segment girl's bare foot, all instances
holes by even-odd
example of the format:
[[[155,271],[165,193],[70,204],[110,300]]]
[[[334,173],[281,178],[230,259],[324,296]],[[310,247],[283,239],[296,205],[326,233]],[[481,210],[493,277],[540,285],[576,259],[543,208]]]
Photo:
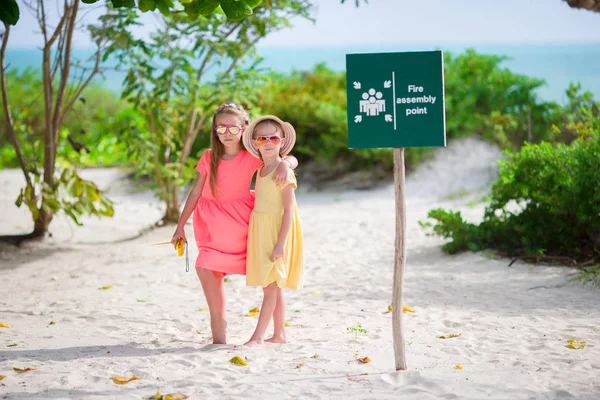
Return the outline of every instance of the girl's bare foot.
[[[250,347],[254,347],[260,345],[261,345],[265,342],[262,340],[251,338],[249,341],[244,344],[244,346]]]
[[[285,335],[273,335],[272,337],[266,340],[265,341],[265,342],[274,343],[284,344],[287,343]]]

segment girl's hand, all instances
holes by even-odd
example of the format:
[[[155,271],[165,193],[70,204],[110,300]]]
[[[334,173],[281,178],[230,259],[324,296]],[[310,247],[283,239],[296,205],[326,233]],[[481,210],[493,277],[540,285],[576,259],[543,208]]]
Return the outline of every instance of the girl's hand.
[[[179,239],[184,239],[182,240],[187,241],[184,228],[178,226],[175,232],[172,237],[171,242],[174,245],[174,247]]]
[[[273,181],[278,185],[282,184],[286,181],[290,167],[290,163],[286,160],[282,160],[279,164],[275,171],[273,175]]]
[[[276,245],[273,250],[271,256],[271,261],[275,262],[278,259],[283,257],[284,253],[284,249],[283,245]]]

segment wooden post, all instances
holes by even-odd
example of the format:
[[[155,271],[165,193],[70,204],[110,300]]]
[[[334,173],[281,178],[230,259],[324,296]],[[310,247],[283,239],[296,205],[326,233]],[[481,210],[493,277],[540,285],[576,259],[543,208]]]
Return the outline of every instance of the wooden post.
[[[403,277],[406,255],[406,225],[405,202],[405,196],[404,192],[405,180],[404,148],[394,148],[393,152],[394,168],[395,191],[396,221],[395,256],[394,263],[393,289],[392,308],[393,341],[396,370],[406,370],[407,368],[405,353],[405,347],[403,319],[403,292],[402,287]]]

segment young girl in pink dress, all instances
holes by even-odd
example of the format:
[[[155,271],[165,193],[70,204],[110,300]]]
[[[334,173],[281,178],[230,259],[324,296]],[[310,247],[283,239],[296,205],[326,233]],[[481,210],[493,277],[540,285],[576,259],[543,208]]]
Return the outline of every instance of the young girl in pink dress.
[[[199,251],[195,266],[209,308],[213,343],[218,344],[226,344],[226,303],[223,279],[227,274],[238,274],[245,275],[248,227],[250,215],[254,205],[254,195],[250,190],[250,183],[255,172],[262,165],[262,161],[249,154],[244,148],[241,141],[241,133],[249,123],[248,113],[238,104],[223,104],[216,110],[212,121],[211,148],[204,152],[196,168],[199,174],[188,197],[180,217],[178,225],[172,238],[174,245],[178,239],[186,239],[184,227],[192,213],[195,240]],[[273,176],[275,183],[283,183],[287,177],[289,169],[297,167],[297,160],[291,155],[281,162]]]

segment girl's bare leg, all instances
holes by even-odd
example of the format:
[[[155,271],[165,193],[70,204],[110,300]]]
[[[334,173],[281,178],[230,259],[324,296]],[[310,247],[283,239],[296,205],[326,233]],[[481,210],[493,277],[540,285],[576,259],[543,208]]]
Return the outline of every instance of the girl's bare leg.
[[[285,303],[283,295],[283,289],[278,287],[277,288],[277,300],[276,307],[273,314],[274,328],[274,332],[272,337],[266,340],[267,342],[276,343],[286,343],[285,326]]]
[[[196,268],[197,274],[200,280],[210,313],[212,337],[214,344],[226,344],[227,340],[226,330],[227,326],[226,317],[226,301],[223,281],[224,273],[215,272],[201,268]]]
[[[250,347],[263,343],[264,339],[264,336],[277,304],[277,290],[278,288],[276,283],[273,283],[263,289],[264,295],[263,301],[256,329],[249,341],[244,344]]]

